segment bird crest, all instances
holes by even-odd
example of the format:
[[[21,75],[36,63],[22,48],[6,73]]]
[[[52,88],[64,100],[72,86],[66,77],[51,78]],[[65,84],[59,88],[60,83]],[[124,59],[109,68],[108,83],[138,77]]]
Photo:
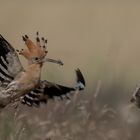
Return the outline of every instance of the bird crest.
[[[43,60],[48,52],[47,50],[46,52],[47,38],[46,40],[43,36],[40,40],[39,35],[39,34],[37,31],[36,36],[37,34],[36,39],[36,43],[35,43],[26,35],[22,36],[23,40],[24,41],[26,46],[27,46],[27,49],[25,49],[17,50],[18,53],[23,56],[30,62],[35,62],[32,60],[38,61],[42,61],[43,63]]]

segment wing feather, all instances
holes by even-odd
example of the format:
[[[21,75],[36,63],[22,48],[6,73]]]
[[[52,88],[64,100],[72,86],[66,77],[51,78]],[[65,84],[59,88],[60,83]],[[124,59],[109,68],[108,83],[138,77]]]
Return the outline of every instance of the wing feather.
[[[28,105],[28,106],[37,105],[37,106],[42,102],[47,103],[48,98],[49,99],[53,99],[55,97],[59,97],[61,99],[70,99],[70,96],[69,98],[68,94],[77,90],[83,90],[85,86],[85,80],[80,70],[78,68],[76,71],[77,81],[77,82],[75,86],[76,87],[70,87],[57,84],[50,82],[45,80],[40,82],[40,87],[32,91],[24,96],[21,101],[22,103]]]
[[[9,42],[5,39],[4,38],[1,34],[0,37],[0,82],[1,84],[7,82],[5,83],[9,83],[15,78],[13,77],[17,76],[17,74],[23,70],[23,68],[21,64],[17,54],[15,50]]]

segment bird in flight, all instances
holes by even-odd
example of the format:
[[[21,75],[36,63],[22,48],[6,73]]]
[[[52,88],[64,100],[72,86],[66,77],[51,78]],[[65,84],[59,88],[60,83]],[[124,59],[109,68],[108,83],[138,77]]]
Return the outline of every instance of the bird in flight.
[[[47,62],[57,63],[58,64],[63,65],[63,63],[61,60],[57,60],[51,59],[46,57],[48,52],[46,49],[47,40],[43,37],[39,39],[39,34],[37,31],[36,43],[35,43],[26,35],[22,37],[24,42],[27,47],[26,49],[16,50],[15,50],[9,42],[1,35],[0,36],[0,90],[1,88],[0,95],[0,107],[4,107],[14,101],[21,98],[21,102],[29,106],[39,106],[41,102],[47,103],[48,99],[51,99],[55,97],[60,97],[62,100],[64,95],[67,99],[69,99],[68,93],[83,90],[85,87],[85,81],[80,69],[77,69],[76,72],[77,79],[75,87],[69,87],[50,82],[46,80],[41,80],[41,72],[43,65]],[[24,56],[28,62],[28,64],[27,68],[24,68],[21,63],[18,57],[18,54]]]

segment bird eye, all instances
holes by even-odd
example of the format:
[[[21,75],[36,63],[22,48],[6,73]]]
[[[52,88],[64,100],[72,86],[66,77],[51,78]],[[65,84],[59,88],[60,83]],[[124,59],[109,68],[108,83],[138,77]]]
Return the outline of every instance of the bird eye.
[[[39,60],[39,58],[37,57],[35,57],[35,60]]]

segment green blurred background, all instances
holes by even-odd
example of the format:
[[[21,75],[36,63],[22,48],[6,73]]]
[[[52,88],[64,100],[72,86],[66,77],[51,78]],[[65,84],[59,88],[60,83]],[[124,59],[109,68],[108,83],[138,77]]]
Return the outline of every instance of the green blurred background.
[[[0,32],[15,48],[25,48],[24,44],[21,38],[22,35],[27,34],[34,39],[36,31],[39,31],[41,36],[48,38],[48,57],[60,59],[65,63],[63,67],[48,63],[44,67],[42,77],[42,79],[46,79],[60,84],[69,85],[74,85],[75,76],[74,69],[80,68],[84,75],[86,80],[87,87],[86,87],[84,96],[85,98],[90,97],[95,93],[99,80],[100,82],[100,88],[98,102],[100,105],[107,104],[112,107],[113,106],[119,113],[131,103],[129,101],[133,92],[133,91],[140,80],[140,37],[140,2],[137,0],[74,0],[27,0],[22,1],[20,0],[0,0]],[[134,116],[139,117],[140,111],[134,107],[133,111],[129,109],[130,112],[124,115],[125,120],[129,118],[136,120]],[[26,67],[26,61],[20,57],[23,63]],[[45,107],[40,109],[43,113],[45,111]],[[32,110],[25,107],[25,110],[32,111]],[[33,110],[37,113],[39,110]]]

